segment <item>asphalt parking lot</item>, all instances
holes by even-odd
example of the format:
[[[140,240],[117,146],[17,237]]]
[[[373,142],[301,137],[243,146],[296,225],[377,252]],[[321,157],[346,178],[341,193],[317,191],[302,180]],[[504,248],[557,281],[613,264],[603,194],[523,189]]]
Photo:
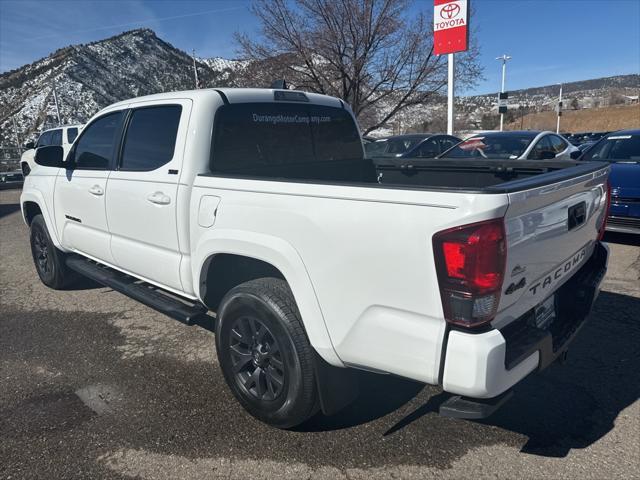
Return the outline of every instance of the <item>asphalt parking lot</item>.
[[[0,192],[0,478],[138,478],[142,479],[267,478],[554,478],[640,478],[640,244],[630,236],[608,236],[612,253],[608,275],[591,319],[572,346],[567,364],[555,365],[519,385],[513,398],[491,418],[478,422],[442,418],[435,413],[442,396],[438,389],[391,377],[362,373],[362,395],[355,404],[333,418],[317,417],[297,431],[277,431],[258,422],[243,411],[227,389],[217,365],[212,334],[202,329],[184,326],[109,289],[86,283],[64,292],[51,291],[40,283],[30,257],[27,229],[20,218],[18,189]]]

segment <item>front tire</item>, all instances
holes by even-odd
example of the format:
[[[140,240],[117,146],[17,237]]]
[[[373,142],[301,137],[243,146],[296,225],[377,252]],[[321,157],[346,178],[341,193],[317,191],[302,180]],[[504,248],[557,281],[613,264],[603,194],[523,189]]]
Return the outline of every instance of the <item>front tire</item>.
[[[217,353],[224,377],[233,394],[244,408],[254,417],[270,425],[280,428],[291,428],[304,422],[318,411],[318,400],[313,363],[313,351],[306,334],[293,296],[286,282],[276,278],[263,278],[244,283],[235,287],[226,294],[220,305],[216,330],[216,341]]]
[[[65,257],[64,253],[55,247],[48,232],[46,224],[42,215],[38,214],[33,219],[30,226],[30,241],[32,256],[36,270],[42,282],[47,286],[53,289],[62,289],[70,283],[74,278],[73,272],[69,270],[64,261]]]

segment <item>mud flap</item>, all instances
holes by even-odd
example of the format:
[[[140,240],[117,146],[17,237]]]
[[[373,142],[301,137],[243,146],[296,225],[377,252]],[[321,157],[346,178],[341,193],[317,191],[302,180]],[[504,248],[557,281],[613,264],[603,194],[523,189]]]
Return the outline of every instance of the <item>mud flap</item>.
[[[345,368],[335,367],[326,362],[318,353],[314,351],[314,366],[317,386],[321,409],[324,415],[330,416],[335,414],[353,402],[357,397],[359,392],[357,372],[349,368]]]

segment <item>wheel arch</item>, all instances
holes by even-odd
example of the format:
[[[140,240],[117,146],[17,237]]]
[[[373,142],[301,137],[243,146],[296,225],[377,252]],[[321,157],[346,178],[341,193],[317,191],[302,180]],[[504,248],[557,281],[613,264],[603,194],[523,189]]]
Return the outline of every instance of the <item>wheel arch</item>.
[[[25,201],[22,205],[23,218],[27,226],[31,226],[31,224],[36,215],[43,213],[40,207],[37,202],[31,201]]]
[[[38,191],[30,190],[32,191],[23,191],[20,201],[23,219],[26,225],[30,226],[33,219],[37,214],[42,214],[49,234],[55,246],[60,249],[64,250],[58,238],[58,236],[53,219],[48,210],[42,194]]]
[[[271,276],[284,279],[290,287],[301,315],[302,321],[311,344],[321,357],[330,364],[336,366],[343,366],[333,347],[313,285],[301,257],[292,245],[280,238],[252,232],[218,229],[198,244],[194,256],[194,283],[198,297],[209,308],[215,309],[225,293],[238,284],[257,278]]]

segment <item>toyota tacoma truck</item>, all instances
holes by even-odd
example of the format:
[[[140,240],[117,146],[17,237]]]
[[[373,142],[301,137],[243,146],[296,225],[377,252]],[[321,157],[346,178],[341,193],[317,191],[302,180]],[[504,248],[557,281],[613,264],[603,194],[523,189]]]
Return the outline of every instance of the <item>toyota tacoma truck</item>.
[[[121,101],[100,111],[87,124],[64,159],[62,146],[40,147],[35,155],[36,166],[25,180],[21,203],[37,274],[45,285],[62,290],[78,275],[88,277],[187,324],[214,329],[218,362],[230,390],[248,413],[273,426],[289,429],[320,411],[330,416],[357,396],[356,369],[395,375],[434,385],[451,394],[440,407],[440,414],[465,418],[486,417],[506,399],[516,383],[562,356],[591,310],[607,267],[608,249],[602,242],[608,202],[608,165],[598,162],[536,162],[482,159],[389,159],[376,163],[364,157],[360,133],[350,108],[339,99],[300,91],[269,89],[209,89],[161,94]]]

